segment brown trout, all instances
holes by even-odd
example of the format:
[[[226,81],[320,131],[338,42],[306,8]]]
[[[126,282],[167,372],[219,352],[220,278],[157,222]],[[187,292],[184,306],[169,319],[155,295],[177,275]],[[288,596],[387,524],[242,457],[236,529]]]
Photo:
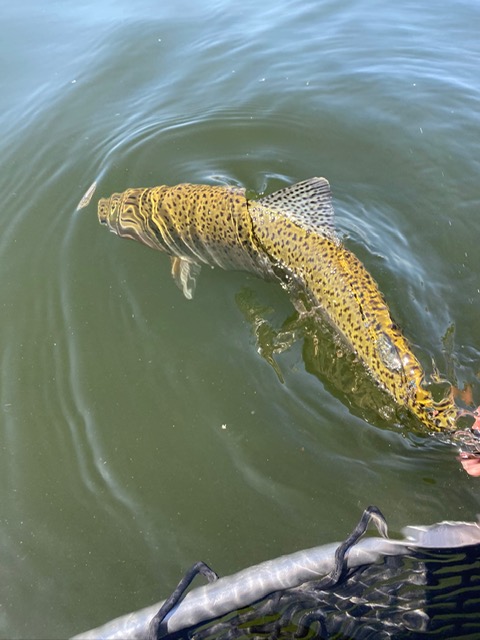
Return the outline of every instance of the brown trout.
[[[354,350],[378,385],[387,391],[399,406],[408,408],[429,430],[455,430],[458,411],[450,395],[437,403],[425,386],[425,375],[420,363],[400,330],[392,319],[386,303],[375,282],[359,260],[342,244],[335,231],[332,198],[328,181],[323,178],[312,178],[280,190],[258,200],[247,200],[244,188],[186,184],[149,188],[134,188],[99,200],[98,216],[101,223],[120,236],[133,239],[170,255],[172,260],[172,276],[187,298],[192,298],[198,273],[203,263],[228,269],[246,270],[267,279],[289,277],[295,280]]]

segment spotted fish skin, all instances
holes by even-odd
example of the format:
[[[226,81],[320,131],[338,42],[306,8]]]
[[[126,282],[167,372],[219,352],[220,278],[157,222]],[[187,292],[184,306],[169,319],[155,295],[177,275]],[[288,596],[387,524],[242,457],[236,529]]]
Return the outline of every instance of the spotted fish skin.
[[[244,189],[230,186],[226,187],[188,184],[180,184],[172,187],[162,186],[151,188],[133,188],[100,200],[98,206],[98,216],[101,223],[107,225],[111,231],[122,237],[132,238],[172,256],[172,276],[188,298],[192,298],[195,285],[195,279],[201,263],[223,268],[249,271],[267,279],[275,278],[270,261],[257,247]]]
[[[230,269],[247,270],[268,280],[290,274],[305,290],[314,303],[343,336],[357,354],[378,384],[388,392],[399,405],[407,408],[427,427],[434,430],[455,429],[458,411],[450,397],[436,403],[424,385],[424,372],[403,334],[392,319],[387,305],[374,280],[361,263],[341,242],[335,232],[331,194],[328,181],[323,178],[313,178],[276,192],[257,201],[247,200],[242,188],[185,184],[142,189],[130,189],[99,201],[98,212],[99,220],[120,236],[132,238],[172,256],[172,275],[187,297],[192,297],[199,266],[203,263]]]

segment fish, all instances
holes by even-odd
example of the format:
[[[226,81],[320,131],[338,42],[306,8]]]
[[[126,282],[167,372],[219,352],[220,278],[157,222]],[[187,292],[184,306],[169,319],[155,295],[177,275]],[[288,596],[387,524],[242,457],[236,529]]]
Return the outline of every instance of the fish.
[[[301,289],[357,355],[374,381],[391,396],[396,404],[408,410],[427,428],[434,431],[455,430],[458,411],[451,393],[436,401],[426,386],[426,374],[401,330],[392,318],[386,302],[375,281],[362,263],[342,242],[335,228],[333,200],[328,180],[322,177],[314,177],[283,188],[256,200],[247,198],[245,189],[237,186],[183,184],[145,188],[131,188],[98,201],[98,220],[118,236],[135,240],[171,256],[173,278],[188,300],[193,297],[198,275],[203,264],[250,272],[267,280],[290,281]]]

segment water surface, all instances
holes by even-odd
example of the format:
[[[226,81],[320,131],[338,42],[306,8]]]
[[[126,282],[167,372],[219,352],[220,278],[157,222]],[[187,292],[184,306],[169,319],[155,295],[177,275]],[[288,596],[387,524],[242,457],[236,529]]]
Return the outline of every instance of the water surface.
[[[343,389],[328,368],[336,348],[332,337],[315,342],[315,330],[275,356],[280,374],[258,354],[253,319],[266,318],[273,332],[295,325],[294,311],[285,290],[245,274],[203,269],[194,301],[186,301],[170,279],[168,258],[107,233],[96,221],[96,198],[127,188],[185,181],[242,185],[255,196],[314,175],[325,175],[332,184],[340,233],[378,281],[394,314],[429,372],[433,361],[457,385],[472,384],[476,401],[480,403],[479,251],[480,160],[479,6],[471,1],[442,3],[433,11],[426,1],[389,6],[379,2],[251,1],[168,2],[108,0],[38,4],[30,0],[3,7],[0,163],[1,383],[0,637],[8,638],[62,638],[166,596],[189,565],[201,558],[222,574],[301,548],[344,538],[368,503],[382,508],[395,535],[403,525],[477,517],[480,485],[461,471],[452,447],[412,431],[410,424],[370,412],[364,391]],[[99,185],[90,208],[75,213],[77,202],[95,179]]]

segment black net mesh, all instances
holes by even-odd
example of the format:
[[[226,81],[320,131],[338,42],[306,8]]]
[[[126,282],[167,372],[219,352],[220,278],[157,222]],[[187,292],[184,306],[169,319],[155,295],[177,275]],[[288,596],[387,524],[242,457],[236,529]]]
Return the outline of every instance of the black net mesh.
[[[312,581],[295,588],[275,593],[251,606],[181,632],[166,636],[170,640],[178,639],[207,640],[322,638],[334,639],[439,638],[480,638],[480,547],[468,547],[459,552],[439,551],[414,552],[410,555],[385,557],[379,564],[362,566],[350,571],[331,589],[318,588],[319,582]]]

